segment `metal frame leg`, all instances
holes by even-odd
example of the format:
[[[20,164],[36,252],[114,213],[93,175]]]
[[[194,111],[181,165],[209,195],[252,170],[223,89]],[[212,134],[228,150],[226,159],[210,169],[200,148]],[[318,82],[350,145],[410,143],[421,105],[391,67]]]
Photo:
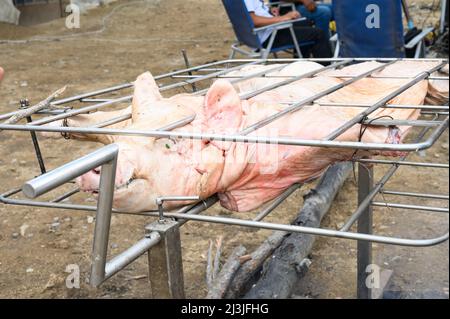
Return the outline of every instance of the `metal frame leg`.
[[[166,219],[152,223],[146,227],[146,231],[151,232],[157,231],[161,237],[159,243],[150,249],[148,253],[149,276],[153,298],[164,299],[170,298],[177,299],[184,299],[184,284],[182,258],[180,235],[178,222]]]
[[[372,264],[372,243],[369,241],[357,241],[357,299],[372,299],[372,289],[366,285],[366,280],[368,275],[366,271],[368,265]],[[373,187],[373,168],[359,163],[358,166],[358,204],[361,204],[370,192]],[[358,233],[372,234],[372,206],[368,205],[361,215],[358,220],[357,229]]]
[[[90,284],[95,287],[99,286],[105,279],[105,272],[110,226],[112,211],[112,205],[114,190],[117,160],[117,156],[115,156],[112,161],[102,165],[101,171],[99,195],[94,234],[93,247],[91,271]]]

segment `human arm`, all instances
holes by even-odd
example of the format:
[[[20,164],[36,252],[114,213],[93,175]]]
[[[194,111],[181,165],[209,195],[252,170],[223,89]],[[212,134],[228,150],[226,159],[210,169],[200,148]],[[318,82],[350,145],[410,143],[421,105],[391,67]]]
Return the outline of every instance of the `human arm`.
[[[281,22],[284,22],[292,20],[297,18],[301,16],[300,15],[297,11],[291,11],[286,14],[281,16],[268,17],[264,17],[256,15],[254,12],[250,12],[250,15],[254,24],[256,28],[262,27]]]

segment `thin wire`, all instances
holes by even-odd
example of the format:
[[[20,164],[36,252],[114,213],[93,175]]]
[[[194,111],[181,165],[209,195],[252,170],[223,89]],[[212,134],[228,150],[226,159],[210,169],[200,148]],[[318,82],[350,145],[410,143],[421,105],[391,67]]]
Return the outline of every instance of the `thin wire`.
[[[389,118],[393,121],[393,117],[389,115],[384,115],[372,119],[368,122],[365,125],[364,123],[368,118],[366,115],[360,122],[360,130],[358,140],[358,142],[361,142],[362,138],[368,127],[373,121],[378,120],[382,118]],[[354,180],[356,183],[356,169],[355,165],[356,159],[356,155],[359,150],[357,148],[352,155],[351,157],[352,167]],[[367,167],[366,168],[370,175],[370,172]],[[365,166],[364,163],[363,166]]]

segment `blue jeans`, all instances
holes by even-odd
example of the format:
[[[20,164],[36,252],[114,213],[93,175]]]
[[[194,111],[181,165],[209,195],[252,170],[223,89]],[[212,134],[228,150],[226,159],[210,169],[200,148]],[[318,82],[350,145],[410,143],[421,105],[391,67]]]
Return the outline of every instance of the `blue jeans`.
[[[333,20],[333,13],[331,4],[316,4],[316,10],[313,12],[308,11],[305,6],[301,5],[297,6],[297,10],[301,13],[302,16],[314,21],[317,28],[323,30],[325,36],[329,39],[330,35],[329,26],[330,21]]]

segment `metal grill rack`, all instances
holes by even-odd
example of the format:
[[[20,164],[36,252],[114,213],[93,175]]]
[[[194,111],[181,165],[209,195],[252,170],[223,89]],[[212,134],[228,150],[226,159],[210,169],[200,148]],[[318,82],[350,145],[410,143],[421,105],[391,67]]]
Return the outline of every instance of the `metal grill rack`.
[[[46,124],[76,115],[109,108],[131,102],[132,97],[127,90],[133,86],[131,82],[51,102],[55,108],[41,110],[32,116],[40,118],[34,120],[30,117],[27,124],[0,125],[0,135],[2,130],[30,132],[41,172],[40,176],[0,195],[0,202],[5,204],[88,211],[96,211],[91,277],[91,284],[96,287],[144,253],[148,252],[150,269],[159,269],[158,273],[150,270],[153,296],[179,298],[184,296],[179,227],[184,223],[191,220],[199,222],[278,230],[354,240],[358,240],[358,298],[371,298],[371,289],[365,286],[366,266],[371,264],[371,246],[374,242],[386,244],[421,247],[436,245],[449,239],[449,233],[439,234],[432,238],[405,238],[372,234],[372,207],[388,207],[414,210],[425,214],[440,213],[448,214],[450,208],[443,206],[410,205],[375,200],[378,195],[387,195],[391,197],[442,200],[448,203],[448,194],[415,193],[408,190],[391,190],[384,187],[401,166],[412,166],[423,169],[449,169],[449,163],[410,162],[407,155],[395,160],[369,159],[358,159],[358,206],[341,229],[317,228],[266,222],[262,220],[273,211],[301,185],[295,184],[261,210],[252,220],[215,216],[199,215],[218,201],[216,195],[175,211],[166,212],[161,208],[164,201],[195,199],[178,196],[162,197],[157,199],[159,210],[132,214],[160,217],[146,227],[146,237],[107,262],[108,239],[111,214],[119,212],[111,208],[118,148],[114,143],[47,173],[35,131],[69,133],[84,133],[212,140],[219,140],[243,143],[266,143],[287,145],[368,150],[399,151],[414,153],[430,148],[448,128],[448,101],[443,105],[401,105],[387,104],[390,100],[423,79],[448,80],[448,77],[431,76],[449,62],[442,59],[421,59],[436,62],[437,66],[410,78],[400,87],[373,104],[343,104],[335,103],[321,104],[329,107],[342,106],[360,107],[362,112],[321,140],[300,139],[293,137],[274,137],[247,135],[260,128],[323,97],[372,74],[399,60],[396,59],[367,59],[363,58],[345,59],[302,59],[317,62],[330,62],[330,66],[298,76],[284,77],[282,81],[250,93],[241,94],[241,99],[248,99],[261,93],[301,79],[311,77],[323,71],[366,61],[378,61],[384,64],[357,76],[349,76],[341,83],[303,100],[287,104],[283,110],[256,123],[235,134],[226,135],[172,131],[191,122],[195,116],[188,117],[156,130],[109,129],[104,127],[132,118],[130,113],[89,127],[51,127]],[[269,73],[282,68],[278,65],[245,76],[227,75],[232,71],[238,70],[246,66],[294,62],[299,60],[287,59],[243,59],[219,61],[175,71],[155,77],[161,91],[186,90],[198,95],[204,94],[213,79],[226,78],[234,83],[256,77],[270,77]],[[355,124],[368,122],[372,125],[386,126],[401,125],[419,127],[411,142],[400,144],[371,143],[334,140]],[[100,165],[102,166],[99,199],[96,207],[67,202],[70,197],[78,192],[76,188],[47,201],[35,199],[45,193],[70,182],[76,177]],[[423,120],[372,120],[369,115],[380,108],[421,109]],[[374,167],[390,166],[381,180],[374,181]],[[0,115],[0,121],[7,119],[18,111]],[[356,222],[357,231],[349,231]],[[382,78],[399,78],[394,76]]]

